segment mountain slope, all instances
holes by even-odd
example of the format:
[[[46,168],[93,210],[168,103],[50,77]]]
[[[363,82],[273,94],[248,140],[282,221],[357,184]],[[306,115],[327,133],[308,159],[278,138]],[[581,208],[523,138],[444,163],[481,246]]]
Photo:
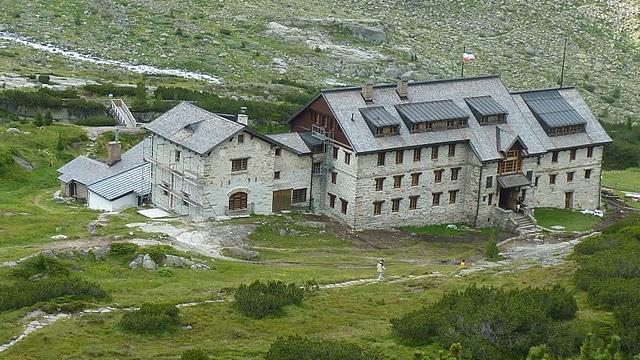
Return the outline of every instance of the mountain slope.
[[[557,86],[565,37],[568,43],[564,85],[576,85],[601,119],[608,121],[622,121],[635,118],[640,110],[640,93],[636,81],[640,76],[640,4],[637,0],[617,1],[573,1],[549,0],[545,2],[472,0],[457,2],[441,0],[329,0],[320,2],[281,0],[209,1],[195,0],[173,1],[61,0],[41,1],[5,0],[0,18],[0,29],[101,57],[198,71],[220,77],[236,89],[248,84],[283,78],[301,80],[311,85],[325,87],[341,83],[356,84],[366,78],[389,81],[404,73],[416,80],[459,76],[461,54],[464,47],[476,54],[477,61],[464,69],[467,76],[499,72],[508,86],[513,90]]]

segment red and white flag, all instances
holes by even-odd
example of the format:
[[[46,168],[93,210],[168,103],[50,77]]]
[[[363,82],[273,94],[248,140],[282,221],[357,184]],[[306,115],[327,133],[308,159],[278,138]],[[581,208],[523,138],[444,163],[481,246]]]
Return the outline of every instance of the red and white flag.
[[[475,59],[475,55],[473,53],[469,53],[465,52],[463,54],[463,61],[466,63],[473,62]]]

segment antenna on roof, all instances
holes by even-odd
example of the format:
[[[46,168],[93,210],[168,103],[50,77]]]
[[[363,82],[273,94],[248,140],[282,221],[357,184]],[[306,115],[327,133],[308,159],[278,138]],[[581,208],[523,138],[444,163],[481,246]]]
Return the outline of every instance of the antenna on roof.
[[[351,115],[351,121],[355,121],[354,114],[353,112]]]
[[[563,54],[561,71],[560,82],[560,89],[564,88],[563,87],[564,72],[565,64],[566,54],[568,39],[569,38],[565,37],[565,41]]]

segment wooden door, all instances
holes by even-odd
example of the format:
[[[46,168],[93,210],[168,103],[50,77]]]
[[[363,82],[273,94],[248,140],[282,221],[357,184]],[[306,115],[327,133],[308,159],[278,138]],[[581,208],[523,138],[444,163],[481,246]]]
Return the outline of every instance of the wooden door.
[[[573,208],[573,192],[566,192],[565,195],[565,208],[570,209],[568,208]]]
[[[229,197],[229,210],[232,211],[246,210],[247,208],[247,193],[243,192],[239,192],[234,194]]]
[[[283,190],[273,191],[272,212],[276,213],[285,210],[290,210],[291,206],[292,189]]]

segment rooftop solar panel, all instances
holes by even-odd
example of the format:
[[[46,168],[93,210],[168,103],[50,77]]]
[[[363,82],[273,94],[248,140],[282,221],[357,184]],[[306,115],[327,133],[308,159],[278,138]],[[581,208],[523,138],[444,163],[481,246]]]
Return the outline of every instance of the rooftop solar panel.
[[[576,125],[586,124],[586,120],[573,109],[560,94],[557,90],[546,90],[536,92],[522,93],[521,96],[538,121],[540,121],[544,127],[553,128]]]
[[[438,101],[400,104],[394,106],[405,121],[412,124],[424,122],[442,121],[446,120],[463,119],[468,119],[468,114],[451,100],[442,100]]]

